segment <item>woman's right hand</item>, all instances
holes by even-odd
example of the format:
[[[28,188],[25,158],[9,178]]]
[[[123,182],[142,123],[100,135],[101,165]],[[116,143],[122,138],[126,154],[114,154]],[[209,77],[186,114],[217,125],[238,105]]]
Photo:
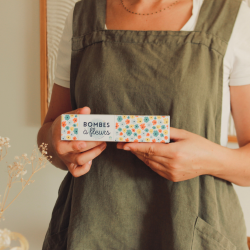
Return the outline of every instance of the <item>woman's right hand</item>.
[[[52,146],[57,155],[64,163],[67,167],[70,172],[74,177],[78,177],[83,175],[87,173],[90,169],[92,164],[92,160],[102,153],[107,146],[106,142],[100,141],[61,141],[61,115],[54,120],[51,126],[51,132]],[[90,110],[87,106],[82,108],[65,113],[66,114],[90,114]]]

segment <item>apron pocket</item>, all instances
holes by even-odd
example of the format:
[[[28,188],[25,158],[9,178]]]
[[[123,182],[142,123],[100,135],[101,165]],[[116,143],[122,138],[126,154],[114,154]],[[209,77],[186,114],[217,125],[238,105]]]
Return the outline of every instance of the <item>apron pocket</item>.
[[[198,216],[195,224],[193,241],[192,246],[192,250],[236,250],[236,246],[227,238],[219,232],[213,227],[209,224],[199,217]]]

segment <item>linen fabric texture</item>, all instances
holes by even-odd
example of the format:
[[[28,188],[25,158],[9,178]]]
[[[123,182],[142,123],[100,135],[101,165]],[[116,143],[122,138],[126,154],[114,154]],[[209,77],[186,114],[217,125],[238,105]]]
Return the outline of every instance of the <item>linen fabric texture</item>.
[[[227,146],[228,138],[228,134],[234,134],[234,128],[232,128],[233,122],[230,112],[231,107],[230,102],[230,93],[231,89],[230,86],[238,86],[250,84],[250,40],[250,30],[248,26],[250,22],[250,8],[247,4],[247,0],[243,0],[239,9],[228,45],[223,60],[223,84],[222,107],[221,130],[221,137],[220,144],[223,146]],[[70,88],[70,75],[71,53],[71,48],[73,13],[74,8],[72,8],[66,20],[65,26],[58,50],[57,62],[54,82],[58,85],[65,87]],[[193,0],[192,15],[185,25],[180,29],[183,31],[193,31],[197,22],[201,7],[204,0]],[[105,25],[105,29],[110,28]],[[229,133],[229,126],[231,130]]]
[[[223,59],[241,2],[237,0],[204,0],[198,20],[194,31],[147,31],[105,30],[106,0],[84,0],[76,3],[73,15],[73,30],[70,85],[72,109],[89,105],[92,114],[171,115],[171,127],[188,130],[218,144],[220,143],[223,73]],[[107,148],[94,160],[90,172],[76,179],[68,172],[60,186],[58,196],[43,246],[43,250],[104,250],[108,249],[125,250],[188,250],[247,250],[246,231],[243,213],[236,193],[231,183],[225,180],[208,175],[204,175],[181,182],[172,182],[154,172],[131,152],[118,150],[115,143],[107,142]]]

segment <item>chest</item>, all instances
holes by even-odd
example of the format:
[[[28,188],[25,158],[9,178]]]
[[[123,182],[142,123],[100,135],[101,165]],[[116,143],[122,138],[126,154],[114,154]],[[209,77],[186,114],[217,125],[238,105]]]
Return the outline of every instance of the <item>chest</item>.
[[[206,32],[185,31],[181,32],[176,31],[168,18],[158,19],[157,15],[148,17],[144,21],[149,19],[154,26],[147,26],[140,16],[134,15],[122,9],[123,5],[115,5],[109,2],[99,7],[93,6],[99,18],[95,23],[94,32],[89,32],[89,26],[82,30],[79,24],[79,30],[74,31],[75,36],[72,42],[71,85],[73,98],[72,105],[78,107],[89,106],[94,114],[167,114],[171,116],[172,126],[196,133],[210,140],[219,142],[222,88],[222,78],[223,56],[226,48],[224,43],[218,37]],[[74,21],[83,23],[82,18],[86,15],[79,15],[76,11]],[[188,8],[185,8],[186,12],[186,21],[190,20],[191,12],[188,16]],[[203,16],[207,14],[207,5],[203,9]],[[179,28],[186,23],[178,22]],[[108,30],[103,30],[105,22]],[[200,18],[200,26],[204,20]],[[124,17],[128,14],[132,18]],[[84,10],[84,5],[80,10]]]
[[[181,0],[171,7],[169,9],[167,8],[172,2],[167,3],[167,2],[159,4],[149,4],[141,3],[135,4],[129,3],[133,1],[123,0],[123,5],[121,0],[107,0],[106,11],[106,25],[108,29],[115,30],[169,30],[176,31],[180,30],[185,25],[192,15],[193,4],[193,0]],[[125,9],[124,6],[128,9],[134,12],[141,13],[140,15],[136,14],[132,14]],[[147,15],[146,13],[154,13],[154,14]],[[144,12],[146,15],[143,15]],[[158,10],[162,9],[162,11]]]

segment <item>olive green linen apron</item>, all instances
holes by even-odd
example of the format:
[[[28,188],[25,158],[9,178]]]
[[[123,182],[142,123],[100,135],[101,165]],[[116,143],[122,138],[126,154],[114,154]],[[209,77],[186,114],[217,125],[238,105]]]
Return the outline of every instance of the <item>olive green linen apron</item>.
[[[184,129],[202,136],[216,143],[220,143],[223,77],[223,60],[241,2],[237,0],[204,0],[195,30],[191,31],[149,31],[105,30],[106,0],[84,0],[76,3],[73,16],[73,29],[71,71],[71,98],[73,110],[85,106],[90,107],[93,114],[150,115],[171,115],[171,127]],[[75,178],[68,172],[59,189],[59,195],[53,211],[50,223],[43,246],[43,250],[202,250],[247,250],[245,222],[239,200],[231,183],[213,176],[205,175],[184,181],[175,183],[164,178],[153,171],[132,153],[117,149],[115,142],[108,142],[105,151],[93,160],[91,170],[83,176]]]

